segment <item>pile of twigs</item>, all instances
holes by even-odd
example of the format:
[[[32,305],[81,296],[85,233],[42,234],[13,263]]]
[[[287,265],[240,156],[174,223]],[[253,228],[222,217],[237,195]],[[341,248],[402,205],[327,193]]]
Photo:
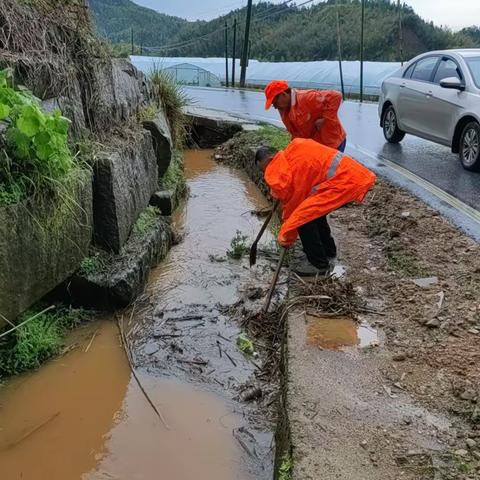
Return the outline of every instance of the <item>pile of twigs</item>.
[[[286,306],[288,310],[297,307],[318,312],[326,316],[349,316],[354,318],[359,313],[363,313],[369,311],[366,307],[364,301],[356,294],[351,283],[344,281],[340,281],[334,277],[324,278],[319,277],[313,282],[306,282],[296,275],[297,282],[292,287],[293,295]]]
[[[286,312],[283,308],[278,307],[272,311],[266,313],[260,312],[251,314],[244,317],[242,321],[242,327],[251,335],[254,340],[254,344],[261,344],[261,350],[264,355],[262,368],[260,374],[270,380],[279,373],[279,369],[281,364],[281,349],[284,342]]]

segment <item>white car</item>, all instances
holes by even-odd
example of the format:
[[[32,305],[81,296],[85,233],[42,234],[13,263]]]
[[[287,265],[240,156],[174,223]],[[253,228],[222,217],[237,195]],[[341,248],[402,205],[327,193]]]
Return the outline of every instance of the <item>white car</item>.
[[[399,143],[407,133],[450,147],[453,153],[457,153],[464,168],[468,170],[480,171],[480,49],[462,49],[429,52],[416,57],[383,81],[379,103],[379,114],[385,138],[389,143]]]

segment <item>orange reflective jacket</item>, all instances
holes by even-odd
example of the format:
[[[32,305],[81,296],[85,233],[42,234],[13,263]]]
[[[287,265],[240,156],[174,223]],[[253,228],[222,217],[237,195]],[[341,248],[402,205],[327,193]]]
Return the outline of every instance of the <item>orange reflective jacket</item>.
[[[352,201],[361,202],[370,188],[374,185],[376,178],[375,174],[356,161],[340,152],[309,139],[294,139],[285,150],[278,153],[267,166],[265,173],[265,179],[271,190],[273,197],[278,199],[282,202],[283,210],[283,223],[278,236],[279,243],[286,247],[292,245],[297,238],[299,227],[313,220],[329,213]]]
[[[331,90],[325,90],[321,91],[313,90],[300,90],[292,89],[292,103],[289,111],[280,111],[282,120],[293,139],[296,138],[310,138],[318,142],[335,149],[339,147],[346,137],[345,131],[338,117],[338,111],[342,102],[342,96],[339,92]],[[325,119],[325,122],[320,130],[317,130],[314,124],[320,118]]]

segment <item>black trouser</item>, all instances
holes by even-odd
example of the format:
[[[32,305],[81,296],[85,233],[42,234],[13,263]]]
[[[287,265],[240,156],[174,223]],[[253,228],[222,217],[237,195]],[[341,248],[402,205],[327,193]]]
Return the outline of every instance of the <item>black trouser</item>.
[[[299,235],[307,258],[310,263],[317,268],[322,269],[328,266],[328,257],[332,258],[336,256],[336,247],[335,242],[331,234],[331,231],[327,221],[327,216],[322,216],[298,228]]]

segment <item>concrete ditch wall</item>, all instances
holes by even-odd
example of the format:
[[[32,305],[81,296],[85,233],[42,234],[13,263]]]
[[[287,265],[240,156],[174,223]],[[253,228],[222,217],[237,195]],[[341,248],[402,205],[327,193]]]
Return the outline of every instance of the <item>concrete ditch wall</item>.
[[[0,209],[0,315],[0,327],[4,317],[11,321],[72,274],[86,255],[90,244],[93,224],[92,203],[91,172],[83,172],[73,184],[70,192],[71,198],[66,200],[59,198],[39,204],[30,199],[19,204]]]

